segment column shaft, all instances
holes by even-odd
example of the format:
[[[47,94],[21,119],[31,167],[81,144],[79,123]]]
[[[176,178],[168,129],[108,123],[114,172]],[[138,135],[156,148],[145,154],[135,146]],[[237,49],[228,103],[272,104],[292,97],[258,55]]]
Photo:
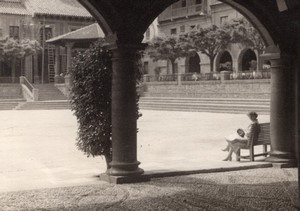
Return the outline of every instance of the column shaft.
[[[55,46],[55,82],[57,83],[59,81],[60,69],[60,48],[59,46]]]
[[[294,71],[291,64],[292,58],[288,55],[281,54],[281,59],[271,59],[271,109],[270,114],[271,126],[270,130],[271,134],[271,150],[270,157],[266,159],[267,161],[284,163],[288,163],[295,162],[295,113],[295,101],[294,78]]]
[[[137,130],[136,97],[136,90],[135,71],[137,47],[127,47],[119,47],[112,50],[113,54],[112,62],[113,64],[112,98],[112,162],[110,163],[111,167],[107,173],[114,176],[123,176],[138,175],[143,173],[142,169],[138,168],[139,163],[137,160]]]

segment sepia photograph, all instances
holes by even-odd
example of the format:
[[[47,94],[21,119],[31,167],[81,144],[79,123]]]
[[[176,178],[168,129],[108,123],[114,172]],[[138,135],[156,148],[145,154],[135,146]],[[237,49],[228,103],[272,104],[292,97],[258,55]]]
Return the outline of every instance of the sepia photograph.
[[[300,210],[299,180],[300,138],[300,0],[0,0],[0,211],[216,211],[277,211],[293,211]]]

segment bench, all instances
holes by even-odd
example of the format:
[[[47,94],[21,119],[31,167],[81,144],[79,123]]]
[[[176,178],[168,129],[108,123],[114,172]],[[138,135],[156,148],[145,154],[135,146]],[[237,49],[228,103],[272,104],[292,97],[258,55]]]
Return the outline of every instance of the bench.
[[[241,158],[246,159],[250,159],[250,161],[254,161],[254,157],[263,156],[267,156],[269,152],[267,152],[267,146],[270,145],[270,123],[261,123],[260,125],[259,123],[260,129],[260,131],[257,138],[254,137],[256,136],[251,136],[255,138],[250,139],[249,147],[242,147],[239,151],[238,149],[236,160],[239,161],[240,161]],[[259,146],[257,145],[262,145],[263,147],[263,153],[257,154],[254,153],[254,146]],[[250,152],[249,156],[241,156],[241,149],[246,149],[250,151]]]

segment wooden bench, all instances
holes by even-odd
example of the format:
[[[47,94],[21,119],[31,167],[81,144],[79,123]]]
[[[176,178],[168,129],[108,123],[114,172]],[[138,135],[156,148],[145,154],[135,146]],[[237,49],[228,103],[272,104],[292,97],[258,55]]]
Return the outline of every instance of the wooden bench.
[[[237,153],[236,161],[240,161],[240,158],[246,159],[250,159],[250,161],[254,161],[254,157],[263,156],[265,156],[265,158],[268,154],[267,150],[267,146],[270,145],[270,123],[261,123],[263,124],[259,124],[260,128],[260,132],[258,134],[258,138],[255,139],[255,138],[250,139],[249,147],[240,148],[244,150],[245,149],[249,150],[250,152],[249,156],[241,156],[240,151],[240,149]],[[263,147],[263,153],[257,154],[254,153],[254,146],[259,146],[257,145],[262,145]],[[254,137],[256,136],[251,136]]]

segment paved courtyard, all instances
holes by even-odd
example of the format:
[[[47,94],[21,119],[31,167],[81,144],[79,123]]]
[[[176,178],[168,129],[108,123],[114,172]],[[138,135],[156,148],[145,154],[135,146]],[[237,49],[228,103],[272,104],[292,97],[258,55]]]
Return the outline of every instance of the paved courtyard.
[[[260,161],[252,163],[248,161],[240,162],[227,162],[221,161],[227,154],[219,150],[225,146],[224,136],[232,132],[238,127],[246,127],[248,123],[246,115],[181,112],[142,111],[143,115],[138,122],[139,131],[138,136],[138,159],[142,162],[141,166],[148,174],[178,172],[198,171],[203,173],[184,176],[153,178],[150,182],[137,184],[115,185],[100,181],[97,176],[105,170],[105,162],[101,157],[89,158],[75,148],[77,122],[69,109],[59,111],[0,111],[0,122],[0,210],[139,210],[294,210],[291,201],[297,197],[297,168],[288,169],[266,168],[217,173],[213,171],[234,168],[240,168],[265,164]],[[269,116],[259,116],[260,122],[269,122]]]
[[[91,184],[97,183],[99,174],[105,171],[105,162],[101,157],[87,158],[82,152],[77,150],[75,144],[77,124],[76,119],[69,110],[58,110],[54,111],[0,111],[0,122],[0,192],[60,187]],[[138,159],[146,173],[216,169],[254,165],[260,164],[262,162],[227,162],[221,161],[227,154],[219,150],[225,146],[224,136],[232,132],[238,127],[246,128],[248,122],[247,115],[185,112],[147,111],[142,111],[143,115],[138,122],[139,131],[138,136]],[[260,122],[269,122],[269,116],[259,116]]]

